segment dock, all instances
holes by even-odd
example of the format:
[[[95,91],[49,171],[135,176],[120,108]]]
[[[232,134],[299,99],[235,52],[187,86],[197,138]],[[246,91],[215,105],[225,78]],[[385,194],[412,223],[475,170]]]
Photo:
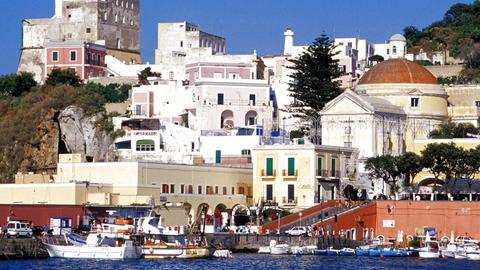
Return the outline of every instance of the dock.
[[[41,240],[36,238],[15,238],[11,239],[5,238],[0,238],[0,260],[21,259],[39,259],[48,258],[48,253],[43,245]]]

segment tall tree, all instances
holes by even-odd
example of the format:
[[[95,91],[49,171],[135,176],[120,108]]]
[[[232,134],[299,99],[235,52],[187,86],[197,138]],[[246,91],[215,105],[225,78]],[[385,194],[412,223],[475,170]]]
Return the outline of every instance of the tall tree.
[[[474,134],[478,134],[479,132],[478,128],[469,123],[460,123],[448,122],[439,125],[436,129],[432,130],[429,135],[431,139],[444,139],[461,138],[465,138],[469,137],[467,133]]]
[[[413,152],[408,152],[403,155],[396,158],[396,161],[399,172],[402,174],[404,181],[404,186],[411,186],[412,183],[415,177],[418,173],[422,171],[423,168],[421,155],[420,156]]]
[[[294,100],[290,105],[289,111],[298,117],[313,117],[318,118],[320,110],[324,107],[326,103],[337,97],[340,93],[339,82],[335,80],[343,74],[338,67],[338,61],[332,58],[337,54],[334,49],[333,41],[329,39],[326,35],[321,35],[298,58],[291,60],[293,65],[289,67],[295,71],[290,75],[292,81],[289,85],[289,90]]]
[[[457,148],[454,143],[445,144],[447,143],[434,143],[432,144],[428,144],[426,148],[421,152],[423,157],[423,166],[429,169],[434,176],[434,189],[436,189],[440,175],[443,174],[446,180],[447,185],[452,178],[455,173],[456,168],[458,164],[457,161],[461,154],[461,149]]]
[[[0,94],[5,95],[17,97],[22,95],[30,91],[32,87],[36,86],[37,84],[33,77],[32,73],[22,72],[18,74],[13,74],[2,76],[0,78]]]
[[[397,185],[397,179],[400,175],[400,171],[398,169],[396,162],[396,158],[390,155],[383,155],[385,156],[380,156],[368,158],[365,163],[365,169],[370,172],[370,176],[374,178],[378,178],[382,179],[382,181],[390,186],[390,192],[392,193],[396,191]]]

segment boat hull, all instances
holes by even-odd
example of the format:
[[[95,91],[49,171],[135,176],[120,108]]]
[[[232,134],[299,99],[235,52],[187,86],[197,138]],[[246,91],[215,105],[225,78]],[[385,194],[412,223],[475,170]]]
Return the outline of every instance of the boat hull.
[[[473,253],[467,252],[466,257],[468,258],[466,259],[473,260],[480,260],[480,253],[478,252],[471,252]]]
[[[136,246],[109,247],[75,246],[63,246],[59,245],[45,244],[47,250],[50,257],[69,258],[97,259],[136,259],[141,257],[141,251],[140,247]]]
[[[315,250],[314,250],[313,254],[316,255],[327,255],[327,250],[321,250],[317,249]]]
[[[424,258],[438,258],[440,257],[440,253],[438,252],[419,251],[419,257]]]
[[[187,259],[208,258],[212,257],[215,250],[214,248],[198,247],[186,247],[188,248],[176,247],[142,246],[142,254],[145,259],[167,259],[174,258]]]

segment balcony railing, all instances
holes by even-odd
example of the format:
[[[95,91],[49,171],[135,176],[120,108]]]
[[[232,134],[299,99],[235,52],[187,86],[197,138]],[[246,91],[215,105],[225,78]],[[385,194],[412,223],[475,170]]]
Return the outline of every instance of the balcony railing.
[[[282,176],[288,178],[296,178],[298,175],[298,170],[292,170],[294,171],[288,170],[284,170],[286,169],[282,170]]]
[[[260,201],[264,204],[262,205],[269,206],[275,206],[277,205],[276,198],[277,197],[274,197],[270,200],[266,200],[266,198],[262,196],[261,198],[260,196]]]
[[[289,205],[287,204],[293,205],[297,205],[297,197],[292,198],[284,197],[282,199],[282,203],[285,205]]]
[[[266,171],[267,170],[263,169],[261,171],[261,176],[264,177],[275,177],[276,175],[276,171],[274,168],[271,173]]]
[[[329,170],[320,170],[322,171],[317,171],[317,177],[319,177],[326,178],[330,176]]]

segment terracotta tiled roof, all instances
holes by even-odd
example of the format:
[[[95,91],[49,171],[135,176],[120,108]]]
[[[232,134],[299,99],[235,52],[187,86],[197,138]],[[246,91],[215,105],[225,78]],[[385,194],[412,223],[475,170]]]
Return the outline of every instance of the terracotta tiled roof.
[[[437,79],[426,69],[422,66],[414,62],[404,59],[390,59],[376,65],[366,73],[363,75],[358,84],[371,84],[394,83],[405,83],[428,84],[437,84]]]

